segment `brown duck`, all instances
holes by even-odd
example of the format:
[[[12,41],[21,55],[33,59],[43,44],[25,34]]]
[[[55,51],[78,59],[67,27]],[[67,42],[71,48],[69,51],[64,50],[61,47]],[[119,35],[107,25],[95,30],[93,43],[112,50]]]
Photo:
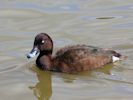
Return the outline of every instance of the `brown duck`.
[[[107,49],[100,48],[92,46],[84,45],[78,45],[68,46],[61,49],[56,53],[54,57],[52,57],[53,47],[53,42],[51,38],[48,34],[44,33],[39,33],[35,38],[33,48],[29,54],[28,53],[27,58],[31,58],[38,54],[39,51],[39,55],[36,60],[37,67],[38,67],[43,70],[54,71],[62,72],[67,73],[74,73],[84,71],[86,71],[102,67],[106,64],[114,62],[120,60],[121,54],[120,54],[115,51]]]

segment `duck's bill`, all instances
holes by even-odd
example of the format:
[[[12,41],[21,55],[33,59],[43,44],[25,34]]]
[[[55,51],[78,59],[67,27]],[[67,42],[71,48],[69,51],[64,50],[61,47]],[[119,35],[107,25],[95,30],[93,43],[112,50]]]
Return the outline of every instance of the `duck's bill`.
[[[34,57],[38,54],[38,50],[35,46],[28,55],[27,53],[27,58],[29,59]]]

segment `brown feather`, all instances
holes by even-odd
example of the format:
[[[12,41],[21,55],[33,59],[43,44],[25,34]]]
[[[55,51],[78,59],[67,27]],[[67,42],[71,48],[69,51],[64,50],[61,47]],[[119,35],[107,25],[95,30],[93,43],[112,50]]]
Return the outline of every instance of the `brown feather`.
[[[64,72],[67,68],[67,70],[69,73],[73,72],[77,71],[75,72],[90,70],[101,67],[104,65],[109,63],[112,62],[112,54],[107,54],[105,50],[104,52],[103,49],[95,47],[84,45],[76,45],[74,46],[70,46],[63,48],[56,53],[56,57],[54,59],[54,64],[52,64],[58,68],[56,69],[61,69],[59,70]],[[64,64],[60,64],[61,61]]]
[[[103,67],[103,65],[107,64],[112,62],[112,56],[120,57],[122,55],[114,51],[109,49],[105,49],[92,46],[85,45],[81,45],[67,46],[63,48],[62,48],[56,53],[54,57],[52,57],[53,46],[53,42],[51,38],[48,34],[44,33],[39,33],[35,38],[33,49],[32,48],[31,53],[35,51],[35,50],[39,50],[40,52],[39,56],[37,58],[36,62],[37,66],[41,69],[46,70],[58,71],[68,73],[75,73],[77,72],[90,70],[98,68]],[[26,56],[29,58],[30,58],[30,55]]]

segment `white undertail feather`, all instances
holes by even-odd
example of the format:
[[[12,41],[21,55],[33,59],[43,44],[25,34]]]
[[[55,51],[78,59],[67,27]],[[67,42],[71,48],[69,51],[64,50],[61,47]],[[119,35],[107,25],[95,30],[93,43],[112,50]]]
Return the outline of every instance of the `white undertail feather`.
[[[115,56],[112,56],[112,61],[115,62],[120,60],[120,58]]]

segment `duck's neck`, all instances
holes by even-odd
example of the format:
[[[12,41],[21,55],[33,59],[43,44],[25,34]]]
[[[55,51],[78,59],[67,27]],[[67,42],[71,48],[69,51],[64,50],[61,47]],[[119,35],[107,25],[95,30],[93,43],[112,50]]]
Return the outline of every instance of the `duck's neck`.
[[[48,70],[52,70],[52,50],[42,50],[44,51],[40,51],[40,53],[38,57],[37,58],[36,62],[37,66],[41,69]]]
[[[52,53],[52,50],[43,50],[42,52],[41,50],[39,56],[44,56],[45,55],[49,56],[50,55],[51,57]]]

